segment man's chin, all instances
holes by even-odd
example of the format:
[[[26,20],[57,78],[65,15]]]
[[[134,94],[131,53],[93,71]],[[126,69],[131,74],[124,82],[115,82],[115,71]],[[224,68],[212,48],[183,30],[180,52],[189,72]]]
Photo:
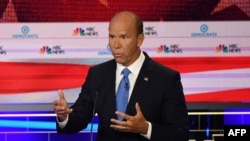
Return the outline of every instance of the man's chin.
[[[115,58],[116,62],[123,65],[124,63],[124,61],[120,58]]]

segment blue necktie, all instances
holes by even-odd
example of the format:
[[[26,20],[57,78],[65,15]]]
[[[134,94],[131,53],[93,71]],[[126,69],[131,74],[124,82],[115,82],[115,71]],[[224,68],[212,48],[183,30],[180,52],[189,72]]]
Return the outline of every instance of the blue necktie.
[[[130,71],[128,68],[124,68],[122,72],[123,73],[123,77],[122,80],[121,80],[117,91],[116,98],[117,111],[123,112],[125,113],[128,101],[129,89],[129,84],[130,86],[128,76],[130,72]],[[118,116],[118,120],[123,120],[122,117]]]

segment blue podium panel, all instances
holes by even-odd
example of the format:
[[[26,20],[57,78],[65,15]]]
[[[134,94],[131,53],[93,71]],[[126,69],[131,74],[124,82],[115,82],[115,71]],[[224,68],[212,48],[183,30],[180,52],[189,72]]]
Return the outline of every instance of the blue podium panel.
[[[250,108],[238,108],[236,109],[226,109],[225,112],[231,112],[236,114],[228,114],[224,116],[224,125],[250,125]]]
[[[63,140],[61,141],[67,140],[72,141],[70,140],[76,141],[89,140],[90,138],[90,133],[92,129],[93,135],[93,140],[95,140],[98,126],[98,119],[97,115],[94,119],[93,127],[91,130],[91,124],[88,125],[87,128],[78,133],[72,134],[60,134],[56,132],[56,119],[55,114],[50,112],[40,113],[25,113],[19,112],[21,113],[0,113],[0,141],[18,141],[16,140],[25,141],[54,141]]]
[[[5,134],[4,133],[0,133],[0,141],[5,141]]]
[[[27,117],[0,117],[0,132],[16,132],[27,131]]]
[[[90,137],[90,133],[88,132],[79,132],[81,133],[71,134],[65,134],[51,133],[50,136],[50,141],[65,141],[63,140],[68,141],[89,141]],[[96,133],[94,133],[93,136],[93,140],[95,140]]]
[[[6,140],[2,140],[5,141],[18,141],[16,140],[21,141],[49,141],[49,138],[48,133],[8,133],[6,136]]]

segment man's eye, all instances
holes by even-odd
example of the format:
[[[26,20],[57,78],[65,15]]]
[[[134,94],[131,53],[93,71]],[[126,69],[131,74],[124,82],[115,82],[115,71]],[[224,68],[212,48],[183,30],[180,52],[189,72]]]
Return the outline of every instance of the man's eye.
[[[122,36],[122,39],[126,39],[127,37],[126,36]]]

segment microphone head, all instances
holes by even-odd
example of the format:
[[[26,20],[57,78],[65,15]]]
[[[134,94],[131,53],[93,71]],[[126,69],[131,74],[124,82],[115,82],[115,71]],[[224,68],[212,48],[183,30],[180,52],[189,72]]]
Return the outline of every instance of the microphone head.
[[[125,85],[126,90],[129,90],[129,84],[127,82]]]

